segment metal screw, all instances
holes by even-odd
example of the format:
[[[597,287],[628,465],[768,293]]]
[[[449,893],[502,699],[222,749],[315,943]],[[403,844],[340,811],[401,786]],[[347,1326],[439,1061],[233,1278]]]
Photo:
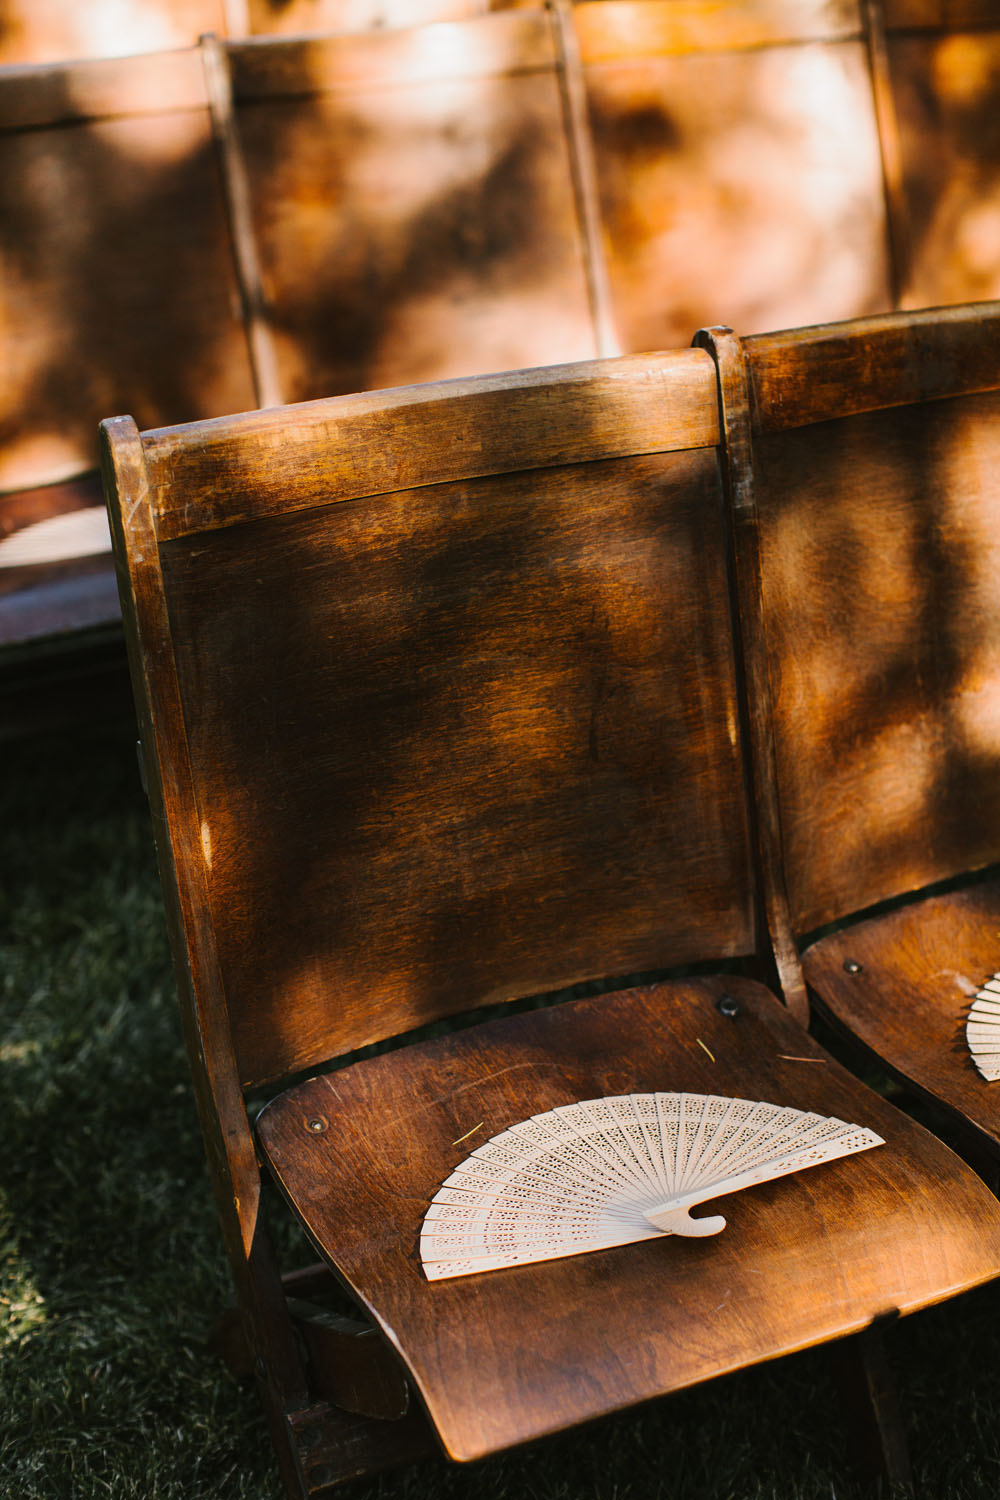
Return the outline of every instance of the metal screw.
[[[849,974],[856,974],[862,971],[862,963],[850,958],[843,961],[843,969]]]
[[[322,1117],[318,1116],[308,1119],[306,1122],[307,1129],[311,1132],[316,1133],[321,1133],[327,1129],[327,1121]]]
[[[740,1007],[738,1002],[731,995],[725,994],[717,1001],[717,1009],[724,1017],[733,1018],[739,1014]]]

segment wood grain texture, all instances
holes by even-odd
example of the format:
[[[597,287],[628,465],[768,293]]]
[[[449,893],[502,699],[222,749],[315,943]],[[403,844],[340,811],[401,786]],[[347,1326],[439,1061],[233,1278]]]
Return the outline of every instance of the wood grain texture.
[[[750,826],[754,858],[754,881],[760,896],[757,904],[758,950],[773,957],[773,970],[766,977],[776,980],[785,1002],[803,1026],[808,1026],[808,999],[796,948],[786,887],[782,846],[780,802],[776,774],[771,675],[766,646],[766,628],[759,540],[759,518],[755,501],[749,373],[745,349],[739,337],[728,329],[701,330],[694,342],[711,353],[717,368],[722,435],[724,488],[729,514],[728,541],[736,620],[739,699],[743,725],[747,771],[753,786]]]
[[[879,900],[989,862],[1000,848],[1000,671],[997,603],[1000,398],[994,394],[897,409],[757,438],[758,490],[787,885],[796,929],[801,933]]]
[[[747,342],[754,396],[754,427],[760,433],[778,432],[861,413],[996,389],[1000,386],[1000,322],[996,304],[984,303],[851,320],[850,324],[800,328],[751,338]]]
[[[254,228],[282,389],[291,401],[593,356],[598,350],[588,286],[585,234],[579,217],[555,44],[548,15],[516,12],[422,30],[240,48],[232,56],[238,127],[249,179]]]
[[[715,979],[686,981],[584,1001],[493,1023],[320,1077],[285,1094],[262,1114],[257,1130],[272,1169],[324,1250],[403,1355],[449,1454],[469,1458],[783,1352],[864,1327],[876,1316],[913,1309],[994,1274],[1000,1252],[997,1205],[987,1189],[949,1151],[836,1067],[760,985]],[[459,1138],[478,1123],[484,1139],[519,1119],[575,1099],[623,1092],[678,1088],[779,1101],[876,1128],[887,1146],[725,1199],[728,1228],[714,1240],[665,1240],[449,1282],[427,1283],[418,1262],[417,1237],[424,1210],[440,1182],[471,1148]],[[715,1006],[724,991],[738,998],[739,1015],[728,1021]]]
[[[883,310],[891,306],[880,156],[865,44],[862,40],[763,47],[741,52],[694,52],[679,56],[635,54],[620,61],[592,61],[583,53],[613,307],[623,349],[668,347],[688,340],[697,326],[727,323],[743,334]],[[614,13],[614,0],[592,8]]]
[[[418,486],[505,472],[601,460],[627,455],[714,446],[719,436],[712,361],[703,351],[683,350],[671,353],[537,369],[331,399],[276,412],[255,413],[146,434],[158,535],[168,540],[199,530]],[[197,507],[187,501],[192,490],[200,495]]]
[[[973,1124],[994,1154],[1000,1151],[1000,1093],[977,1072],[964,1035],[968,1011],[977,990],[1000,968],[1000,883],[996,879],[962,890],[923,899],[888,914],[859,922],[814,944],[803,956],[807,978],[835,1019],[914,1088],[936,1100],[959,1121]],[[861,965],[854,973],[844,969],[847,962]]]
[[[424,488],[164,544],[163,565],[201,818],[200,834],[242,1079],[249,1085],[452,1012],[590,977],[752,951],[753,935],[716,457],[702,450]]]
[[[144,65],[137,72],[141,100],[131,115],[0,134],[0,252],[4,265],[0,299],[0,490],[54,483],[97,466],[97,423],[111,412],[130,409],[143,424],[194,418],[253,404],[242,328],[235,312],[235,281],[206,108],[154,108]],[[60,87],[71,97],[78,69],[62,69]],[[44,94],[53,75],[44,69],[38,81]]]
[[[225,1015],[216,944],[209,917],[204,866],[197,840],[196,796],[187,749],[184,715],[170,645],[170,631],[141,438],[132,420],[124,416],[101,423],[102,472],[113,538],[125,633],[152,820],[185,1041],[222,1234],[282,1475],[290,1495],[296,1493],[301,1468],[289,1416],[309,1404],[307,1381],[260,1208],[260,1173]]]

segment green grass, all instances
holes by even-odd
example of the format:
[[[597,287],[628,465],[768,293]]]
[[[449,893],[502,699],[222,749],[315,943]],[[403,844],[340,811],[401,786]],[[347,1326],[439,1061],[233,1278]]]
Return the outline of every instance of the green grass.
[[[48,736],[0,748],[5,771],[0,792],[0,981],[2,985],[0,1186],[0,1495],[16,1500],[209,1500],[277,1500],[278,1482],[254,1392],[232,1379],[205,1348],[206,1333],[229,1293],[181,1045],[146,813],[127,727]],[[849,1500],[858,1493],[847,1467],[836,1397],[823,1352],[811,1351],[516,1454],[464,1469],[431,1462],[347,1489],[350,1500],[808,1500]],[[899,1324],[886,1333],[924,1496],[992,1500],[1000,1490],[1000,1390],[997,1328],[1000,1288],[992,1287]]]

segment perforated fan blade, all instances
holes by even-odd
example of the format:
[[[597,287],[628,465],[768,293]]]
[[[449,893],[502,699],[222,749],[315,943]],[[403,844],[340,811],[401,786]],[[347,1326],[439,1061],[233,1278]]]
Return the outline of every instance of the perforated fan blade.
[[[421,1257],[428,1279],[443,1279],[656,1238],[671,1233],[697,1237],[718,1233],[726,1226],[723,1217],[690,1218],[690,1209],[701,1202],[884,1143],[874,1132],[836,1119],[772,1104],[719,1096],[658,1092],[593,1099],[530,1117],[479,1146],[445,1181],[427,1209],[420,1240]]]
[[[1000,975],[994,975],[977,993],[969,1012],[966,1028],[966,1036],[972,1058],[980,1074],[988,1081],[994,1081],[1000,1078]]]

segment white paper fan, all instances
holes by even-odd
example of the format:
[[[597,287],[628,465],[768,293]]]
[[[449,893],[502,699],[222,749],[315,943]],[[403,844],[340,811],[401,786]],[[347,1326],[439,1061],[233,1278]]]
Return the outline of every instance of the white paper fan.
[[[426,1211],[419,1249],[428,1280],[436,1280],[572,1255],[676,1233],[687,1236],[715,1235],[725,1227],[724,1217],[690,1218],[689,1208],[709,1199],[884,1143],[874,1132],[833,1118],[771,1104],[721,1096],[667,1092],[600,1098],[563,1106],[516,1124],[478,1147],[444,1182]]]
[[[990,1082],[1000,1078],[1000,975],[994,975],[977,993],[969,1012],[966,1028],[966,1037],[974,1063],[981,1075]]]

